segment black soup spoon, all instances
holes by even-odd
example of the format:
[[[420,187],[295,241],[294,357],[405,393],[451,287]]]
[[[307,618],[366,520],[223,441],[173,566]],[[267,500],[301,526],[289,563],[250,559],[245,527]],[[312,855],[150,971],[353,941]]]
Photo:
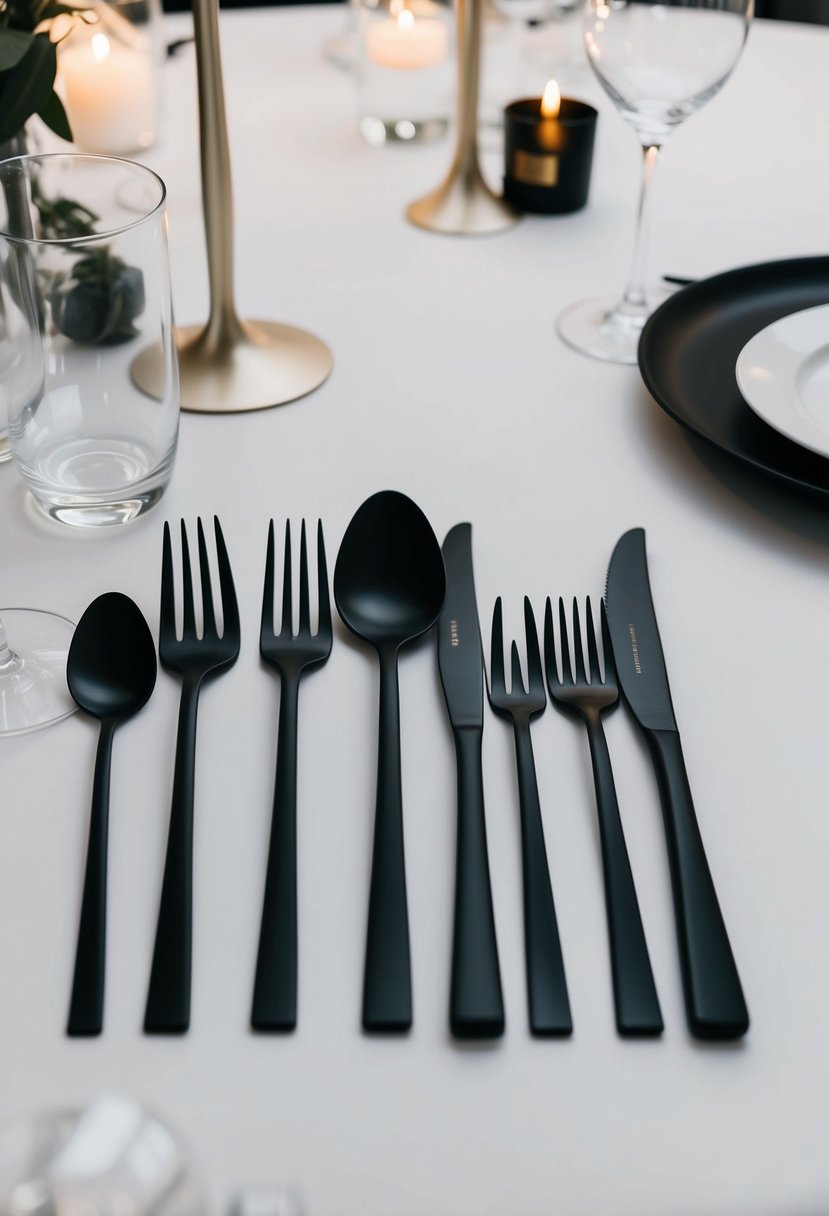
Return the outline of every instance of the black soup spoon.
[[[403,839],[398,674],[399,648],[431,628],[439,616],[445,593],[445,574],[440,545],[426,517],[413,501],[399,492],[383,491],[369,498],[357,511],[346,530],[337,558],[333,584],[336,607],[347,628],[376,648],[380,667],[379,734],[376,812],[370,886],[362,1019],[366,1031],[407,1031],[412,1023],[411,973]]]
[[[76,628],[68,653],[67,678],[70,692],[80,708],[101,722],[93,785],[89,838],[73,984],[67,1032],[71,1036],[90,1036],[100,1034],[103,1023],[105,957],[108,816],[112,741],[116,728],[143,707],[154,689],[157,667],[152,635],[138,607],[130,598],[116,591],[99,596],[86,610]]]

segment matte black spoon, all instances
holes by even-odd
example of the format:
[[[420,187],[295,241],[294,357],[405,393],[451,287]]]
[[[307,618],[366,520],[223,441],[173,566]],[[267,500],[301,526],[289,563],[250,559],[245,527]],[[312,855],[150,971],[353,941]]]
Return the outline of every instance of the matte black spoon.
[[[370,1031],[407,1031],[412,1023],[411,975],[403,839],[399,717],[398,654],[401,646],[432,628],[439,615],[445,594],[445,574],[440,545],[425,515],[415,503],[399,492],[385,491],[370,497],[357,511],[347,529],[338,554],[333,583],[336,607],[347,628],[377,648],[380,667],[379,744],[376,810],[370,889],[362,1016],[363,1028]]]
[[[78,624],[70,646],[67,663],[67,679],[70,692],[80,708],[101,722],[93,786],[89,838],[73,984],[67,1032],[69,1036],[93,1036],[101,1033],[103,1021],[105,958],[108,815],[112,740],[117,726],[139,711],[148,700],[155,685],[157,664],[151,633],[139,609],[131,599],[116,591],[99,596],[86,610]]]

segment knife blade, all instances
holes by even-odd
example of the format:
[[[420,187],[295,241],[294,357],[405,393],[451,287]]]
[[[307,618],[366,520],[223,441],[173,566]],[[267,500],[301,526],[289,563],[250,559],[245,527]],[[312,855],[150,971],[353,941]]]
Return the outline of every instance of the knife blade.
[[[644,530],[636,527],[618,540],[609,564],[605,599],[613,651],[623,695],[646,739],[655,769],[661,799],[672,882],[678,943],[688,1023],[693,1035],[705,1039],[735,1039],[747,1033],[749,1018],[738,972],[704,849],[687,775],[650,587]]]
[[[494,1038],[502,1035],[505,1021],[488,860],[484,806],[482,764],[483,703],[483,658],[475,595],[470,523],[461,523],[452,528],[444,541],[443,554],[447,580],[446,595],[437,630],[437,653],[440,675],[456,748],[458,795],[456,874],[450,1002],[450,1030],[457,1038]]]

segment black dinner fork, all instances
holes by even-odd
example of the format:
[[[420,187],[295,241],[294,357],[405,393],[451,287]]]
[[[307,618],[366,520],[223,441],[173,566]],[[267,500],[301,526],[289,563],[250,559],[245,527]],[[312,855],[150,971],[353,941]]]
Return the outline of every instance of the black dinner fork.
[[[240,623],[230,564],[219,520],[214,516],[214,525],[223,633],[218,634],[208,556],[201,518],[197,522],[198,555],[202,598],[202,633],[197,628],[192,574],[185,522],[181,521],[182,583],[182,636],[177,637],[173,561],[169,523],[164,525],[159,644],[159,654],[163,666],[182,675],[182,684],[168,843],[144,1027],[145,1033],[184,1033],[190,1025],[192,950],[193,828],[196,727],[199,694],[204,681],[232,667],[240,649]]]
[[[290,522],[286,522],[285,532],[281,622],[279,634],[274,629],[275,554],[273,520],[269,528],[260,635],[260,652],[263,660],[278,671],[281,680],[276,772],[272,822],[253,999],[251,1025],[255,1030],[291,1031],[296,1027],[298,951],[297,938],[297,872],[296,849],[297,764],[297,720],[299,684],[303,674],[325,663],[331,651],[332,633],[329,593],[322,524],[317,527],[318,621],[316,634],[311,632],[306,528],[304,519],[301,524],[298,632],[294,635],[292,605],[293,593]]]
[[[601,626],[604,672],[602,676],[590,597],[586,597],[587,665],[585,661],[578,605],[574,598],[572,619],[573,631],[572,663],[564,601],[558,600],[559,632],[562,666],[561,678],[558,673],[552,605],[548,597],[545,612],[545,661],[549,694],[561,709],[582,719],[587,729],[596,792],[616,1021],[619,1034],[630,1036],[660,1035],[663,1023],[622,826],[608,748],[602,723],[602,715],[616,707],[619,697],[615,665],[605,611],[601,603]]]
[[[572,1033],[572,1020],[547,859],[529,722],[544,711],[546,699],[538,637],[532,607],[528,598],[524,599],[528,686],[524,687],[518,648],[514,640],[511,647],[511,689],[507,693],[504,666],[502,602],[499,596],[493,614],[489,698],[493,711],[512,722],[516,749],[521,827],[525,947],[530,1025],[533,1035],[562,1036]]]

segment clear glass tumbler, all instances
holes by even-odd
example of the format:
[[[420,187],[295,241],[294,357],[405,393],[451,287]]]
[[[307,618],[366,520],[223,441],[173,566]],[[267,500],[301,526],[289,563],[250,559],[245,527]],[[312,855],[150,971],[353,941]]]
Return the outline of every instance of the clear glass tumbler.
[[[179,426],[179,382],[173,330],[163,182],[147,168],[128,161],[73,154],[13,158],[0,164],[0,286],[12,357],[0,388],[8,412],[9,440],[16,464],[39,507],[54,520],[85,526],[120,524],[139,516],[160,498],[172,473]],[[125,196],[144,198],[147,208],[138,214]],[[132,375],[137,362],[141,367],[141,389]]]

